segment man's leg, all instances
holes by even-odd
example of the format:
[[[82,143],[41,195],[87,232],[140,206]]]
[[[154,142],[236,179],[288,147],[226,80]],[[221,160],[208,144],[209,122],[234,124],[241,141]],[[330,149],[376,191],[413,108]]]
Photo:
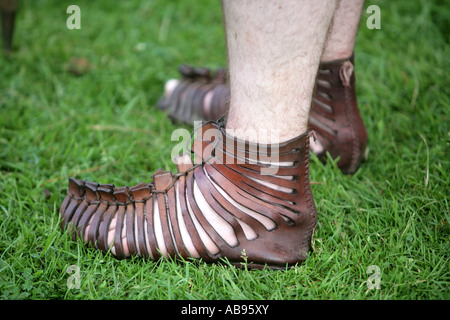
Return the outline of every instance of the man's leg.
[[[340,59],[345,59],[352,55],[354,49],[356,37],[364,2],[364,0],[340,0],[337,5],[333,20],[324,49],[321,61],[324,62],[328,62]]]
[[[363,8],[364,0],[339,0],[337,2],[331,25],[325,42],[321,59],[322,62],[328,62],[347,58],[352,55],[354,49],[357,32],[361,14]],[[170,95],[179,83],[179,80],[175,79],[170,79],[165,86],[165,94],[166,96]],[[213,92],[209,92],[205,97],[205,105],[210,105]],[[292,26],[298,30],[301,24],[296,21]],[[292,41],[293,44],[300,45],[299,42]],[[272,6],[277,7],[276,2]]]
[[[279,140],[284,141],[306,132],[313,90],[318,67],[326,38],[335,9],[336,1],[332,0],[311,1],[307,0],[272,1],[263,2],[256,0],[232,0],[223,2],[223,6],[228,54],[230,101],[227,129],[244,130],[250,141],[266,142],[270,130],[275,129],[279,131]]]

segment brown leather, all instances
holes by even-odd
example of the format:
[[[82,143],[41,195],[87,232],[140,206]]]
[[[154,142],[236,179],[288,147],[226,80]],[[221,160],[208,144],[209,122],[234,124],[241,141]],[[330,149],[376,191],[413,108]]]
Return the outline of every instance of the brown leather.
[[[339,60],[328,63],[320,63],[311,109],[309,128],[315,132],[324,149],[318,156],[322,161],[326,161],[326,152],[329,152],[333,159],[339,158],[337,165],[342,172],[350,174],[357,170],[364,155],[367,142],[367,132],[359,112],[356,98],[354,68],[354,55],[347,59]],[[225,83],[225,69],[217,69],[213,75],[210,70],[203,68],[196,68],[184,65],[180,69],[182,80],[171,95],[160,100],[158,105],[162,109],[167,111],[171,119],[176,122],[191,124],[196,120],[202,120],[206,121],[218,119],[227,112],[229,93]],[[207,109],[204,102],[205,94],[212,91],[213,95],[211,106]]]
[[[354,173],[358,168],[365,152],[367,141],[367,132],[358,109],[355,86],[354,63],[353,55],[348,59],[339,60],[328,63],[322,63],[318,73],[315,92],[312,103],[311,114],[309,122],[309,129],[316,131],[317,137],[324,148],[324,152],[317,155],[324,160],[328,151],[333,159],[339,158],[337,165],[344,173]]]
[[[228,97],[228,90],[225,84],[225,76],[226,74],[224,69],[217,69],[213,74],[209,69],[203,68],[198,68],[187,65],[182,65],[178,68],[183,80],[180,83],[169,96],[165,97],[158,102],[158,108],[166,110],[170,118],[175,122],[191,124],[196,120],[211,121],[215,121],[223,116],[226,112]],[[214,93],[210,108],[205,108],[204,101],[205,95],[210,92]]]
[[[111,250],[116,257],[121,258],[137,255],[154,260],[159,259],[164,251],[167,257],[185,259],[191,257],[180,231],[183,223],[201,260],[208,262],[217,262],[226,259],[234,265],[246,261],[249,267],[262,267],[267,264],[270,268],[281,268],[299,263],[305,260],[310,249],[311,239],[317,220],[317,214],[309,182],[309,134],[305,134],[277,146],[247,143],[227,136],[222,123],[205,123],[194,142],[192,150],[197,160],[204,159],[195,165],[190,161],[186,163],[179,160],[191,159],[186,154],[177,158],[177,175],[159,170],[153,175],[151,183],[142,183],[132,187],[117,188],[110,184],[99,184],[70,178],[68,193],[60,208],[62,227],[72,233],[74,239],[78,236],[92,246],[106,252]],[[237,240],[235,244],[228,243],[203,212],[194,193],[196,185],[212,210],[231,227]],[[269,156],[276,158],[284,166],[276,167],[277,171],[262,175],[261,170],[266,173],[270,166],[266,163]],[[220,251],[209,252],[201,234],[203,230]],[[109,248],[108,235],[114,217],[116,221],[114,244]],[[155,220],[159,216],[163,241],[157,235]],[[256,238],[245,235],[244,224],[250,227],[256,234]],[[274,227],[268,227],[258,216],[272,221]],[[286,189],[276,190],[272,185],[279,186]],[[251,210],[255,215],[250,215],[246,210]],[[124,245],[128,247],[127,255]]]

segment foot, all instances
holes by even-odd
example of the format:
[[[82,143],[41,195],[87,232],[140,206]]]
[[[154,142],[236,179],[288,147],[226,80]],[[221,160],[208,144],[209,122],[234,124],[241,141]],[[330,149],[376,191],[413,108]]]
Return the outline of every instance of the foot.
[[[60,209],[62,227],[92,246],[120,258],[125,258],[135,255],[154,260],[164,257],[200,258],[207,262],[218,262],[224,258],[237,265],[244,261],[251,267],[261,268],[265,265],[274,268],[281,268],[299,263],[305,260],[309,251],[312,233],[316,225],[317,215],[310,187],[308,174],[309,154],[309,135],[305,134],[276,146],[247,143],[227,136],[222,122],[205,124],[194,141],[193,150],[197,165],[193,164],[190,155],[184,154],[176,159],[178,174],[158,170],[153,176],[152,182],[129,187],[118,188],[108,184],[99,184],[70,178],[68,193]],[[277,156],[275,171],[268,173],[267,169],[272,168],[265,152],[269,152],[272,160]]]
[[[352,174],[358,169],[364,155],[367,142],[367,133],[358,109],[355,88],[354,62],[353,55],[346,59],[337,60],[321,64],[319,69],[309,123],[310,129],[315,131],[317,139],[311,139],[310,144],[312,152],[319,156],[321,160],[325,161],[327,151],[333,159],[339,158],[337,164],[343,173]],[[160,108],[167,111],[171,119],[177,122],[190,123],[196,120],[215,120],[227,113],[228,90],[225,84],[225,70],[219,69],[213,73],[204,68],[195,68],[184,65],[180,69],[182,80],[172,79],[166,83],[164,96],[159,103]]]

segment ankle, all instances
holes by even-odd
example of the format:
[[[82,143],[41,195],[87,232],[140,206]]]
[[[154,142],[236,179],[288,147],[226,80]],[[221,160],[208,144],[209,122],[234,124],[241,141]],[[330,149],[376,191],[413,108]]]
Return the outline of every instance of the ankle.
[[[250,106],[241,104],[239,105],[230,105],[226,126],[227,134],[241,140],[263,144],[275,144],[285,142],[301,135],[307,131],[308,115],[309,107],[296,107],[290,106],[285,108],[281,108],[273,106],[265,106],[261,109],[253,104]],[[284,112],[275,112],[281,109],[288,109]],[[298,105],[296,102],[292,105]]]
[[[348,49],[338,50],[325,50],[322,55],[321,59],[321,63],[328,63],[333,62],[339,60],[344,60],[350,58],[353,54],[353,49],[347,48]]]

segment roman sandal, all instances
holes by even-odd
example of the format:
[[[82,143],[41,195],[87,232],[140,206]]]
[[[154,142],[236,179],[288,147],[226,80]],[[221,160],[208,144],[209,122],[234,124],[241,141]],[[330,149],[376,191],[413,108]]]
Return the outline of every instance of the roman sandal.
[[[367,142],[367,132],[358,109],[355,87],[354,62],[354,55],[347,59],[337,60],[327,63],[321,63],[319,67],[311,109],[309,124],[309,129],[314,130],[321,148],[311,150],[323,161],[327,159],[326,152],[330,154],[333,159],[339,158],[337,165],[343,173],[352,174],[357,170],[364,156]],[[186,65],[182,65],[179,70],[182,78],[171,93],[165,95],[158,103],[159,108],[166,111],[171,119],[176,122],[192,124],[196,120],[215,120],[227,113],[228,90],[225,83],[225,69],[219,69],[214,72],[205,68],[197,68]]]
[[[68,193],[60,208],[61,226],[70,233],[74,239],[80,238],[90,246],[112,254],[118,258],[126,258],[137,255],[154,261],[162,257],[187,259],[199,258],[206,262],[218,262],[226,260],[238,266],[245,262],[249,268],[262,268],[266,266],[276,269],[282,269],[305,261],[311,246],[311,237],[316,225],[317,215],[309,180],[309,132],[281,144],[257,144],[241,141],[226,134],[223,119],[216,122],[206,122],[195,131],[199,137],[195,138],[190,152],[194,154],[195,164],[187,152],[175,158],[178,173],[155,171],[150,183],[141,183],[132,187],[116,187],[111,184],[101,184],[69,178]]]

